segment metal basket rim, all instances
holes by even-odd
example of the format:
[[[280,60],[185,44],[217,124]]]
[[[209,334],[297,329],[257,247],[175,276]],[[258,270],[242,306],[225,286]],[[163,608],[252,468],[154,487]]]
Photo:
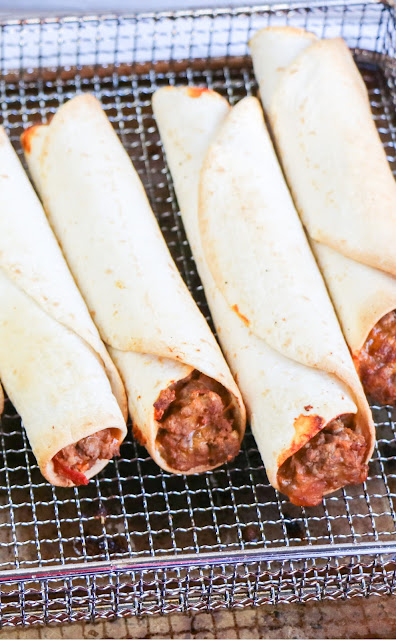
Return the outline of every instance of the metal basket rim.
[[[238,549],[196,554],[169,554],[137,556],[118,560],[80,563],[53,564],[41,567],[8,570],[0,572],[0,584],[52,579],[64,579],[101,574],[126,573],[130,572],[244,564],[275,561],[279,562],[320,558],[331,558],[368,556],[373,557],[384,554],[396,555],[396,540],[389,542],[378,541],[366,543],[313,545],[266,547],[244,550]],[[109,13],[86,15],[68,15],[60,17],[51,16],[24,19],[0,20],[0,26],[56,25],[60,23],[117,21],[128,20],[149,20],[176,19],[180,18],[230,15],[235,16],[260,12],[270,13],[307,9],[307,0],[233,7],[151,12],[127,13],[123,14]],[[390,0],[348,0],[348,7],[359,6],[379,6],[396,15],[396,9]],[[312,0],[308,8],[333,8],[345,6],[345,0]]]
[[[111,13],[101,12],[90,14],[67,14],[60,16],[53,16],[6,19],[0,19],[0,26],[28,26],[48,24],[71,23],[82,21],[86,23],[100,21],[144,20],[149,19],[159,21],[163,19],[177,19],[181,18],[229,15],[236,16],[240,14],[261,13],[259,12],[273,13],[281,11],[292,11],[298,9],[307,9],[307,0],[291,0],[287,2],[282,2],[219,7],[214,6],[205,8],[173,10]],[[348,0],[348,7],[359,6],[382,6],[391,11],[396,9],[392,0]],[[345,0],[310,0],[309,9],[322,9],[345,7]]]
[[[93,561],[82,563],[71,563],[26,569],[7,570],[0,573],[0,584],[33,581],[64,579],[101,575],[129,573],[133,572],[189,569],[229,565],[233,566],[266,562],[285,562],[290,561],[341,558],[345,557],[358,559],[358,564],[364,564],[359,561],[361,556],[369,556],[373,559],[377,556],[389,555],[396,556],[396,541],[386,542],[377,541],[364,543],[342,544],[304,545],[293,547],[282,546],[260,549],[237,550],[228,552],[212,552],[196,554],[162,555],[154,557],[149,555],[109,561]]]

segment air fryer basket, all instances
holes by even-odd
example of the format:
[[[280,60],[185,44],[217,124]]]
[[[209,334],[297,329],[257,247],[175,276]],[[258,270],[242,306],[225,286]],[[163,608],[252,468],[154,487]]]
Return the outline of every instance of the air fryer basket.
[[[71,489],[51,487],[41,475],[16,412],[7,400],[0,431],[0,619],[6,625],[27,624],[185,610],[202,610],[270,602],[311,600],[393,592],[396,566],[396,456],[395,411],[389,407],[373,406],[378,439],[367,482],[327,497],[319,507],[302,509],[294,506],[270,486],[251,432],[246,435],[240,455],[234,462],[200,476],[173,476],[161,471],[130,435],[121,449],[121,457],[111,462],[88,486]],[[156,88],[169,84],[207,85],[225,95],[232,103],[257,90],[247,46],[248,37],[258,28],[271,24],[301,25],[324,37],[343,36],[353,51],[369,90],[373,114],[392,167],[396,171],[396,10],[385,4],[375,1],[363,3],[297,3],[248,8],[153,13],[119,17],[111,16],[15,21],[1,24],[0,59],[0,105],[3,123],[19,153],[21,130],[34,122],[46,121],[64,101],[85,90],[97,95],[138,170],[175,261],[204,314],[208,317],[206,302],[185,235],[151,107],[151,97]]]

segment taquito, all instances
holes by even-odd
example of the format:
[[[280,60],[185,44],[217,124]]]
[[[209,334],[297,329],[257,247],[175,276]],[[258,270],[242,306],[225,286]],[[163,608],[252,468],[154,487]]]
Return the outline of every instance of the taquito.
[[[371,113],[367,90],[345,42],[340,39],[319,40],[316,36],[300,29],[288,27],[271,27],[259,31],[250,42],[255,72],[259,83],[261,100],[270,122],[281,161],[299,213],[308,233],[315,254],[325,279],[356,366],[366,392],[372,400],[381,403],[394,403],[396,398],[396,257],[393,246],[396,224],[396,185]]]
[[[126,396],[121,379],[102,342],[67,266],[38,199],[4,131],[0,129],[0,378],[12,402],[21,416],[31,446],[43,476],[54,485],[67,486],[86,484],[119,451],[119,446],[126,434]]]
[[[315,505],[327,494],[347,484],[360,482],[366,477],[368,461],[372,453],[374,434],[371,414],[327,293],[286,186],[264,123],[260,106],[256,98],[246,98],[231,110],[226,100],[213,91],[182,87],[167,87],[157,91],[153,98],[153,108],[172,175],[184,224],[224,352],[241,389],[247,408],[253,432],[271,483],[298,505]]]
[[[135,435],[162,468],[175,473],[192,473],[206,471],[234,458],[238,454],[245,427],[245,409],[238,389],[213,334],[192,298],[171,257],[136,171],[99,103],[92,95],[85,94],[71,100],[59,109],[48,126],[33,126],[22,139],[29,167],[44,203],[45,209],[71,270],[102,337],[124,380]]]

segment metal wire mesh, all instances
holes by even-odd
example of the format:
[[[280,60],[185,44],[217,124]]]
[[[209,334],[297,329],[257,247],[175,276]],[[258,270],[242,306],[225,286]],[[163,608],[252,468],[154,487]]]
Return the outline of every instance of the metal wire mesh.
[[[198,476],[172,476],[160,470],[130,435],[121,448],[121,457],[113,461],[86,487],[68,489],[51,487],[41,475],[16,412],[8,401],[1,421],[0,440],[0,613],[2,624],[18,624],[229,606],[337,597],[393,592],[396,545],[396,415],[391,407],[373,407],[378,439],[367,482],[327,497],[319,507],[304,509],[294,506],[270,486],[252,435],[248,432],[237,460],[219,469]],[[225,95],[232,103],[257,90],[246,46],[250,34],[265,24],[294,24],[314,30],[321,36],[342,35],[354,50],[369,91],[373,114],[392,168],[396,172],[395,68],[396,46],[395,12],[381,3],[330,5],[332,6],[205,11],[112,17],[13,22],[1,26],[0,59],[1,64],[0,99],[3,124],[20,154],[19,136],[25,126],[48,119],[64,101],[81,91],[92,91],[101,101],[141,177],[173,257],[201,309],[208,318],[206,302],[185,235],[151,107],[151,96],[157,87],[171,83],[206,85]]]

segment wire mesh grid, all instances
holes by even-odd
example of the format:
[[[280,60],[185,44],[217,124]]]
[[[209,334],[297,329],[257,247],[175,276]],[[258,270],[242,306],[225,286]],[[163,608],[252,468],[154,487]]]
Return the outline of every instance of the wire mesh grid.
[[[86,487],[70,489],[52,487],[42,478],[17,414],[7,400],[0,431],[0,615],[2,624],[22,624],[231,606],[393,592],[396,545],[396,413],[391,407],[372,407],[377,427],[377,442],[367,481],[361,486],[347,488],[325,498],[322,505],[307,509],[296,507],[270,486],[251,432],[247,433],[238,459],[214,471],[194,476],[173,476],[162,471],[129,434],[121,449],[121,457],[114,460]],[[210,320],[207,305],[182,225],[151,106],[154,89],[169,84],[207,85],[225,95],[232,103],[257,90],[246,46],[250,34],[266,24],[294,24],[316,31],[321,36],[343,36],[354,50],[369,91],[373,114],[392,168],[396,172],[395,68],[396,46],[395,12],[379,2],[335,4],[312,8],[302,6],[153,14],[143,16],[33,20],[1,25],[1,57],[0,104],[3,123],[20,155],[19,135],[28,124],[48,120],[61,104],[81,91],[90,91],[99,98],[141,177],[173,257],[203,313]]]

